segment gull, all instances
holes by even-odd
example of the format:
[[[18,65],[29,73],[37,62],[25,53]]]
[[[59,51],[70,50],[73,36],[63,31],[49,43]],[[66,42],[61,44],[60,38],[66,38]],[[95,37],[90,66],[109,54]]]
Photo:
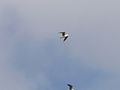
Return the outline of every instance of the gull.
[[[70,84],[66,84],[69,86],[69,90],[74,90],[73,86]]]
[[[64,41],[68,38],[69,35],[64,32],[58,32],[62,34],[63,35],[59,38],[64,38],[63,42]]]

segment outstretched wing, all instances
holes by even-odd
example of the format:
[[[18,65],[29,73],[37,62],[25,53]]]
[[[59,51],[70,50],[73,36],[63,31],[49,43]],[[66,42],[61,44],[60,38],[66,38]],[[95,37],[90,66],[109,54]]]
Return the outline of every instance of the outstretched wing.
[[[65,34],[65,32],[60,32],[62,35],[63,37]]]
[[[71,84],[67,84],[68,86],[72,88],[73,86]]]
[[[72,85],[70,84],[66,84],[69,86],[69,90],[74,90]]]
[[[64,42],[68,37],[68,36],[64,38]]]

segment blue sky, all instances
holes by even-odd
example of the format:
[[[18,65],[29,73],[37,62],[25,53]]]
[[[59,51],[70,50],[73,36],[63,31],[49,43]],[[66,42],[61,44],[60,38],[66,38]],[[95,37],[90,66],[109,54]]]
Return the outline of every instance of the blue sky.
[[[120,14],[119,10],[120,6],[120,1],[116,0],[102,0],[98,1],[94,0],[48,0],[1,0],[0,3],[0,49],[0,90],[62,90],[68,90],[67,83],[73,84],[76,90],[119,90],[120,74],[120,44],[119,40],[120,36]],[[70,37],[64,42],[59,38],[60,34],[57,32],[64,31],[69,33]]]

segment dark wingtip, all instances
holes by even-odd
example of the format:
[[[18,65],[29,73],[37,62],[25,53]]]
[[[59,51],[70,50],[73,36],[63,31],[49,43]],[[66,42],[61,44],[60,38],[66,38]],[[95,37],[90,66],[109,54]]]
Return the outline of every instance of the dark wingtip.
[[[66,84],[71,87],[73,86],[70,84]]]

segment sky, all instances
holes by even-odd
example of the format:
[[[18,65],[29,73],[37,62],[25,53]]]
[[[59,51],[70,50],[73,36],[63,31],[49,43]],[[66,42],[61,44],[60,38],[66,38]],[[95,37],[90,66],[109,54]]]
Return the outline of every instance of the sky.
[[[120,10],[119,12],[120,4],[120,0],[58,0],[0,0],[0,90],[68,90],[67,83],[73,84],[75,90],[119,90],[120,88],[119,81],[120,83],[120,40],[119,42],[120,34]],[[64,31],[69,34],[69,38],[64,42],[59,38],[60,36],[59,32]]]

